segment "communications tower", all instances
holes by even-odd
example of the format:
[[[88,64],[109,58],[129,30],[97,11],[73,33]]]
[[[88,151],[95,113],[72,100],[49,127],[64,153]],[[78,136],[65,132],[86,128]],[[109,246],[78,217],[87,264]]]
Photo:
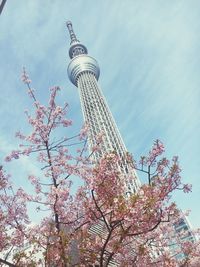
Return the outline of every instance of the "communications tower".
[[[124,175],[127,188],[127,191],[132,192],[136,192],[141,183],[137,177],[132,164],[128,163],[126,159],[127,157],[127,150],[122,139],[113,117],[100,88],[98,84],[98,81],[100,73],[100,69],[97,61],[93,57],[89,56],[86,46],[81,43],[77,38],[73,30],[72,24],[69,20],[66,24],[69,31],[71,41],[69,51],[69,56],[71,60],[68,66],[68,75],[70,80],[79,90],[81,104],[84,120],[88,128],[88,134],[89,148],[90,150],[97,145],[101,146],[99,150],[94,152],[92,156],[95,161],[97,161],[104,155],[108,153],[117,153],[121,161],[119,168],[122,175]],[[98,144],[97,137],[103,133],[102,141]],[[128,177],[132,177],[129,181]]]

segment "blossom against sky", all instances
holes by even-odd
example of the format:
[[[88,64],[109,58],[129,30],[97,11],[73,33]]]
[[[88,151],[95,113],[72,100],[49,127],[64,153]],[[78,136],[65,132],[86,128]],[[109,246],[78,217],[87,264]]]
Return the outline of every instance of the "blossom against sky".
[[[20,1],[7,1],[0,18],[0,53],[1,107],[0,111],[1,123],[0,137],[2,162],[6,153],[15,148],[18,141],[14,138],[16,130],[26,131],[24,110],[30,107],[31,103],[20,80],[22,67],[26,66],[41,102],[47,101],[48,88],[54,85],[59,85],[62,89],[60,101],[70,103],[70,116],[75,125],[74,132],[80,128],[83,122],[77,89],[70,82],[67,76],[69,38],[64,21],[71,20],[79,40],[87,46],[90,55],[96,58],[99,63],[101,72],[99,82],[128,149],[137,158],[148,151],[154,140],[158,138],[164,142],[167,156],[179,155],[180,161],[183,171],[184,182],[193,183],[193,192],[187,195],[177,193],[175,199],[182,209],[191,209],[190,221],[195,226],[200,226],[200,217],[198,205],[200,198],[200,186],[199,182],[200,164],[199,152],[200,148],[200,128],[199,124],[200,110],[200,98],[199,87],[200,83],[199,66],[199,34],[200,18],[198,13],[200,2],[196,0],[186,1],[144,1],[129,0],[101,1],[87,0],[55,1],[24,0]],[[38,171],[35,163],[27,158],[20,163],[11,164],[10,169],[15,183],[21,185],[27,183],[24,177],[26,173]],[[18,175],[14,175],[17,166],[21,166]]]

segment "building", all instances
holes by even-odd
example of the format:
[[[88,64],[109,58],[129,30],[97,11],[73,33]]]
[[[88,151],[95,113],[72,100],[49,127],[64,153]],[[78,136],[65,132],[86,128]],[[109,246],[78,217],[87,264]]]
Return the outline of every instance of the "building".
[[[186,258],[187,260],[187,254],[181,244],[188,241],[192,243],[195,243],[197,240],[192,230],[192,228],[189,221],[180,209],[180,213],[179,218],[176,223],[173,224],[173,233],[170,239],[169,243],[169,247],[171,255],[177,260],[180,261],[184,261]]]
[[[127,162],[127,150],[122,139],[113,117],[106,102],[106,100],[98,84],[98,81],[100,73],[100,69],[98,63],[93,57],[89,56],[86,46],[79,42],[72,28],[72,24],[69,20],[66,24],[69,31],[71,41],[69,51],[69,56],[71,60],[68,66],[68,75],[70,80],[79,90],[81,104],[84,120],[88,128],[88,138],[90,152],[94,146],[99,146],[99,150],[93,152],[93,158],[96,162],[104,155],[108,153],[116,153],[119,157],[121,161],[119,168],[121,174],[124,175],[126,184],[127,192],[136,192],[140,185],[140,182],[131,164]],[[98,137],[103,135],[100,143],[98,143]],[[131,179],[128,178],[130,175]]]

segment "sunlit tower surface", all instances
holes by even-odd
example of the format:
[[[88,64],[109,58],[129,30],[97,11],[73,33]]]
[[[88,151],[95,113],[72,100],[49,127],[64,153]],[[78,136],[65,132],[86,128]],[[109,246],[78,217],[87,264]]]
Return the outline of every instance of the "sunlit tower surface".
[[[97,61],[93,57],[89,56],[86,46],[79,42],[72,28],[72,24],[69,20],[66,24],[69,31],[71,41],[69,51],[69,56],[71,60],[68,66],[68,75],[70,80],[79,90],[81,105],[85,123],[88,127],[88,134],[89,148],[92,152],[92,148],[98,145],[98,136],[103,134],[103,138],[99,145],[100,149],[92,154],[94,161],[97,161],[104,155],[108,153],[116,153],[120,157],[121,163],[119,167],[120,172],[124,175],[127,188],[127,191],[136,192],[140,184],[132,165],[126,161],[127,155],[127,150],[122,139],[113,117],[100,88],[98,84],[98,81],[100,73],[100,69]],[[132,179],[127,178],[132,176]]]

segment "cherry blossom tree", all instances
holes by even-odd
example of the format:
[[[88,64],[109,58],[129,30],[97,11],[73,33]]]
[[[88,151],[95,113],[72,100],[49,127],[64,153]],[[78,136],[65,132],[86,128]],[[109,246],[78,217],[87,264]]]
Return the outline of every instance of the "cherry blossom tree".
[[[29,219],[27,213],[27,209],[26,202],[24,198],[22,189],[20,187],[15,193],[12,185],[9,180],[10,178],[3,169],[1,165],[0,174],[0,253],[5,257],[0,258],[0,262],[8,265],[9,266],[15,266],[7,260],[14,250],[21,247],[23,245],[26,238],[26,231],[29,223]],[[18,260],[16,254],[16,263]]]
[[[37,99],[28,76],[24,69],[22,79],[28,89],[28,93],[33,101],[34,113],[25,112],[32,131],[29,135],[17,131],[16,135],[21,141],[20,147],[5,158],[7,162],[24,157],[37,157],[38,165],[41,169],[41,175],[30,174],[28,178],[33,187],[33,193],[28,193],[22,187],[15,191],[10,182],[11,178],[1,168],[0,173],[0,241],[0,263],[9,266],[56,266],[60,267],[75,266],[95,266],[106,267],[113,263],[117,266],[198,266],[200,247],[198,241],[187,239],[187,232],[176,233],[175,226],[180,219],[181,214],[176,205],[171,199],[172,193],[176,190],[181,190],[186,193],[191,192],[191,186],[181,182],[180,170],[177,156],[170,160],[163,157],[164,147],[160,140],[155,141],[152,148],[147,156],[142,156],[137,164],[129,153],[126,160],[137,172],[146,175],[146,183],[142,184],[136,193],[126,194],[126,178],[119,170],[121,160],[114,151],[103,156],[98,162],[94,162],[92,156],[103,136],[97,136],[97,143],[92,153],[87,152],[87,127],[83,127],[79,134],[70,137],[70,129],[72,121],[67,118],[68,105],[66,104],[62,107],[56,104],[56,97],[60,89],[59,87],[50,88],[50,98],[47,106],[41,104]],[[39,223],[30,222],[28,209],[29,203],[35,203],[36,211],[41,213],[45,210],[43,218]],[[80,179],[80,185],[75,192],[72,188],[74,179]],[[63,126],[68,136],[61,136]],[[76,147],[76,151],[72,153],[72,147]]]

